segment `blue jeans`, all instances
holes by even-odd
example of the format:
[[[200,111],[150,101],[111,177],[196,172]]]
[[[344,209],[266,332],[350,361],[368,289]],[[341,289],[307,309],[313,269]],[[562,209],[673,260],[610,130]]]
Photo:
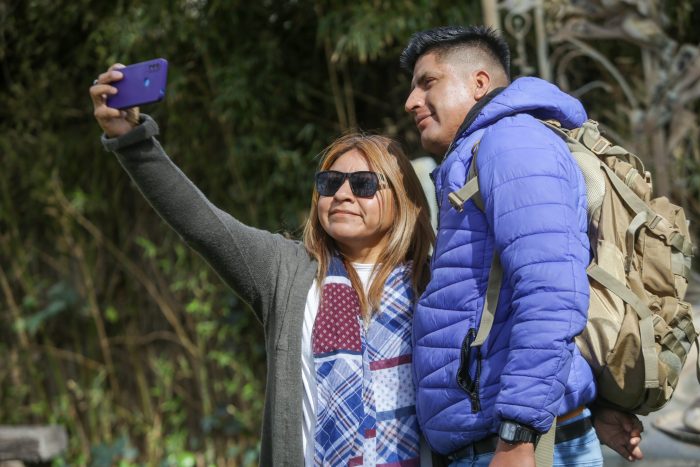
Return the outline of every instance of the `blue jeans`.
[[[585,434],[578,438],[556,444],[554,451],[554,466],[559,466],[596,467],[603,466],[603,457],[600,443],[594,429],[590,428]],[[492,459],[494,453],[484,453],[486,454],[468,456],[454,460],[450,463],[450,467],[487,467]]]

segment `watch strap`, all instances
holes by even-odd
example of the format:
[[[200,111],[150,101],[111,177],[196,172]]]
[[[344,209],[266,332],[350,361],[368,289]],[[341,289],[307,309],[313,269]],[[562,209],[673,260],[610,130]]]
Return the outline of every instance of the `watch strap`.
[[[499,431],[499,438],[509,444],[514,444],[523,442],[537,444],[540,436],[538,432],[531,428],[513,421],[503,421],[500,426]]]

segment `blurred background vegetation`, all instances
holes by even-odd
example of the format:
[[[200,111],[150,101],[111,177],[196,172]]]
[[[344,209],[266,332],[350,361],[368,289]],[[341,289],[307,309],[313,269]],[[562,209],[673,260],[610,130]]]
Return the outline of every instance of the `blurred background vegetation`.
[[[690,219],[698,219],[700,179],[697,117],[699,28],[697,1],[505,1],[383,0],[361,1],[262,0],[257,2],[202,0],[103,1],[89,0],[0,0],[0,424],[61,424],[69,428],[69,451],[55,465],[256,465],[264,387],[265,359],[261,328],[234,293],[153,213],[111,155],[102,149],[87,90],[93,79],[115,61],[126,64],[162,56],[170,62],[167,98],[161,103],[143,108],[160,122],[162,142],[173,159],[215,203],[248,224],[297,236],[306,212],[319,151],[346,128],[384,132],[401,140],[412,157],[423,156],[412,121],[402,109],[411,79],[398,69],[398,56],[412,32],[439,25],[494,22],[494,10],[515,52],[513,73],[546,76],[583,100],[591,117],[600,120],[611,135],[638,152],[655,174],[658,190],[688,208]]]

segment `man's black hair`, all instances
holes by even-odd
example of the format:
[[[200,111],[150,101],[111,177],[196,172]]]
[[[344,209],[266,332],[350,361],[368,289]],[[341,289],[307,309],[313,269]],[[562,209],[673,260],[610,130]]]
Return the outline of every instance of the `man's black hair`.
[[[434,50],[444,51],[463,46],[471,46],[479,48],[493,56],[502,66],[508,78],[510,78],[510,49],[505,40],[493,29],[489,27],[479,25],[470,27],[452,26],[445,26],[423,31],[416,33],[411,37],[407,46],[402,53],[400,59],[401,67],[412,74],[416,62],[422,55]]]

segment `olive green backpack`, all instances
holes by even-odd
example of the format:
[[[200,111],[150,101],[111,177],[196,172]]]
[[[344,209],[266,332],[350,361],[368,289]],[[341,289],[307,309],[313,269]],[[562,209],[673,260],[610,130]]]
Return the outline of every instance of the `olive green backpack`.
[[[644,415],[659,409],[669,401],[678,382],[680,373],[693,344],[699,337],[693,324],[690,304],[683,301],[687,288],[693,250],[684,209],[670,203],[666,197],[652,198],[651,178],[638,157],[621,147],[615,145],[600,135],[597,122],[588,119],[580,128],[565,130],[555,120],[542,122],[565,141],[584,175],[588,202],[589,236],[593,258],[587,270],[590,286],[590,305],[586,329],[575,339],[579,348],[597,377],[598,402],[629,412]],[[489,333],[496,307],[502,274],[497,255],[495,255],[490,274],[485,306],[480,327],[473,345],[481,345]],[[449,196],[451,204],[460,211],[467,200],[472,199],[482,211],[476,167],[477,143],[466,185]],[[697,377],[700,382],[700,359],[698,359]]]

